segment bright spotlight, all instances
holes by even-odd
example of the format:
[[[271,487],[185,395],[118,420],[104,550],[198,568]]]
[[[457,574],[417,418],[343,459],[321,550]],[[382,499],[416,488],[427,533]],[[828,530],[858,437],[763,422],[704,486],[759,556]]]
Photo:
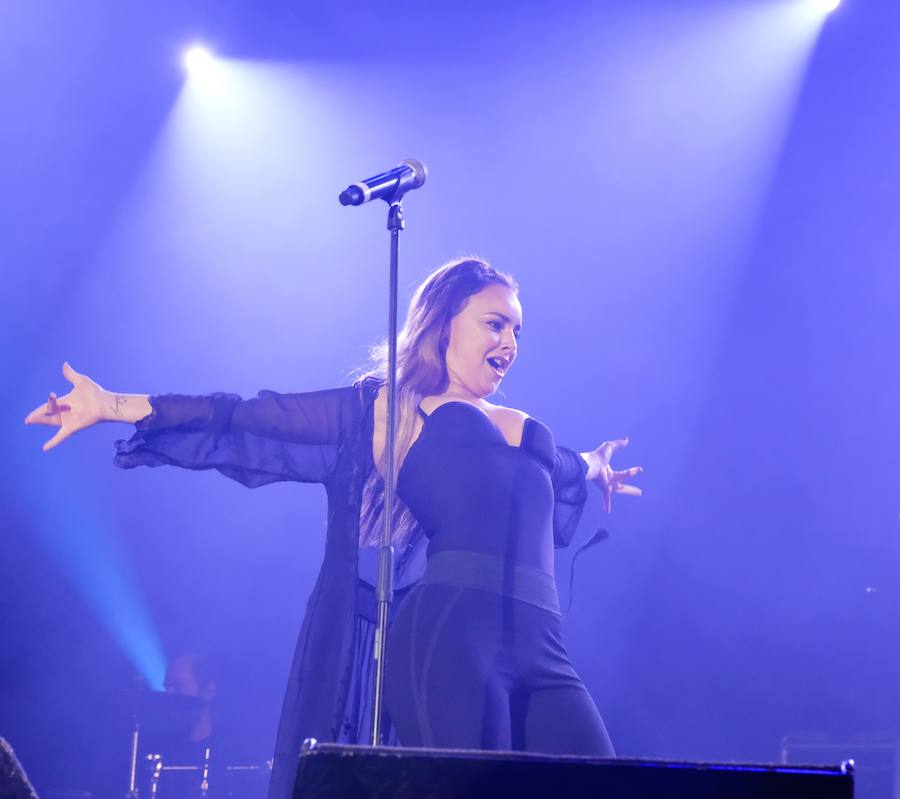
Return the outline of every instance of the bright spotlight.
[[[840,4],[841,0],[812,0],[813,4],[824,14],[829,13],[837,9]]]
[[[208,76],[212,71],[215,63],[212,53],[206,48],[199,45],[193,45],[186,50],[183,57],[184,66],[192,76],[201,77]]]

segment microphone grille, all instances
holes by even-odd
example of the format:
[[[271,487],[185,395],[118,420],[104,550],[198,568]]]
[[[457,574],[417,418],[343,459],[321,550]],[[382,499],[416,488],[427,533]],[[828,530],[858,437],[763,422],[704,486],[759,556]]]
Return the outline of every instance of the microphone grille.
[[[414,175],[412,187],[413,189],[421,187],[424,183],[428,175],[428,171],[426,165],[420,161],[415,159],[407,159],[401,163],[413,169]]]

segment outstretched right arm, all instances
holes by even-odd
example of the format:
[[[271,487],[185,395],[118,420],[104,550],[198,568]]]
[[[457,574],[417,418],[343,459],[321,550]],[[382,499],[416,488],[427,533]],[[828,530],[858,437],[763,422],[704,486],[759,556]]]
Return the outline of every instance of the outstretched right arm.
[[[63,375],[72,385],[72,390],[62,398],[51,392],[47,402],[32,410],[25,419],[25,424],[44,424],[58,428],[55,434],[42,447],[46,453],[74,433],[100,422],[115,421],[134,423],[148,416],[152,411],[148,395],[114,393],[105,390],[90,378],[75,371],[68,363],[63,363]]]
[[[117,453],[113,462],[121,467],[173,465],[196,470],[213,469],[252,488],[277,481],[327,483],[332,478],[346,435],[356,435],[365,418],[362,387],[354,386],[313,392],[284,394],[263,390],[257,397],[245,400],[235,394],[183,395],[143,395],[110,393],[66,364],[63,372],[73,385],[72,391],[61,399],[52,394],[48,401],[31,412],[25,420],[27,424],[46,424],[59,428],[43,449],[49,450],[75,432],[102,421],[136,422],[136,431],[128,441],[116,441]]]

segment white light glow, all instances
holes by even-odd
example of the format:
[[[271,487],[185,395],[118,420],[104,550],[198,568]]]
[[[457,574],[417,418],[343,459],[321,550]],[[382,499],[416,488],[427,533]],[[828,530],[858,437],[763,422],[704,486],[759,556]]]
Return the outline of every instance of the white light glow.
[[[812,0],[813,3],[820,12],[824,14],[830,13],[836,9],[837,9],[840,4],[841,0]]]
[[[207,78],[213,73],[215,66],[215,60],[211,52],[205,47],[198,45],[193,45],[186,50],[183,57],[184,66],[192,77],[203,78]]]

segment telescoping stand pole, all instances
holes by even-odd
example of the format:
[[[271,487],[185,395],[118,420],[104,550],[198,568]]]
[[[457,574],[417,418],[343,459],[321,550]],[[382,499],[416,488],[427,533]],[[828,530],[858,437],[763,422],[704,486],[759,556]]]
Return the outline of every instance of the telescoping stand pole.
[[[388,360],[386,398],[387,402],[386,427],[386,457],[384,481],[384,526],[378,561],[378,572],[376,590],[377,614],[373,657],[374,665],[373,697],[371,727],[371,746],[380,746],[382,741],[383,690],[385,667],[386,641],[390,606],[393,595],[393,518],[395,458],[396,406],[396,387],[398,264],[399,233],[405,227],[401,199],[390,203],[387,226],[390,233],[390,260],[388,312]]]
[[[390,235],[390,258],[388,312],[388,360],[386,380],[386,396],[387,404],[385,437],[384,512],[384,526],[378,561],[378,573],[376,589],[377,612],[373,659],[374,671],[371,728],[371,746],[380,746],[382,742],[383,692],[387,632],[390,606],[393,595],[393,517],[394,497],[397,365],[397,311],[399,232],[405,228],[402,206],[403,194],[424,184],[428,169],[419,161],[409,159],[393,169],[348,187],[338,198],[343,205],[359,205],[374,199],[384,199],[389,205],[387,225]]]

